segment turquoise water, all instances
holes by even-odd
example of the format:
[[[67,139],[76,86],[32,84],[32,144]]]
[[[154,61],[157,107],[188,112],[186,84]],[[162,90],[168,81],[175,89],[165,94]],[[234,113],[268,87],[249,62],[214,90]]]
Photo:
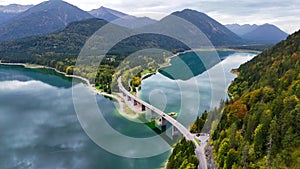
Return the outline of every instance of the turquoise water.
[[[219,105],[221,99],[225,100],[228,98],[227,93],[227,87],[236,76],[230,72],[234,68],[238,68],[243,63],[253,58],[256,55],[252,53],[234,52],[217,52],[222,54],[221,62],[208,70],[197,75],[184,80],[180,79],[175,79],[167,77],[160,73],[158,73],[142,81],[142,85],[140,97],[144,100],[161,108],[166,112],[188,113],[183,111],[190,108],[192,105],[198,105],[196,110],[192,110],[194,114],[201,115],[205,110],[209,110]],[[192,52],[191,56],[186,56],[190,53],[184,53],[186,54],[174,58],[171,60],[172,66],[165,70],[181,72],[182,70],[181,66],[183,61],[179,58],[185,57],[187,59],[196,57]],[[196,72],[198,68],[203,69],[202,64],[197,62],[197,58],[190,68],[190,72]],[[185,124],[188,125],[190,121]],[[226,58],[224,56],[228,54]],[[199,58],[198,62],[200,62]],[[195,104],[188,104],[193,103]]]
[[[172,58],[170,62],[171,66],[169,66],[159,70],[160,73],[169,78],[175,80],[173,79],[178,79],[187,80],[191,78],[199,75],[212,67],[218,63],[226,58],[226,57],[235,53],[234,51],[215,51],[211,50],[213,51],[203,51],[187,52],[183,53],[176,57]]]
[[[135,159],[121,157],[110,153],[101,148],[92,141],[83,130],[79,123],[74,109],[72,97],[71,78],[66,78],[50,70],[26,69],[20,66],[0,66],[0,152],[0,168],[15,168],[54,169],[52,168],[93,169],[138,168],[145,169],[160,168],[168,157],[169,152],[151,158]],[[155,132],[142,124],[131,122],[115,114],[115,104],[110,100],[101,96],[97,96],[97,102],[104,111],[102,113],[109,123],[118,131],[133,137],[147,137],[155,134]],[[127,146],[122,143],[115,146]],[[101,127],[98,134],[101,135]],[[145,147],[145,149],[152,147]]]
[[[168,157],[170,153],[169,151],[155,157],[138,159],[121,157],[113,154],[101,148],[92,141],[83,130],[77,118],[73,103],[72,94],[72,84],[71,79],[58,74],[51,70],[37,69],[27,69],[20,66],[0,66],[0,160],[0,168],[16,168],[51,169],[55,168],[94,169],[114,169],[118,168],[127,169],[146,169],[161,168],[164,162]],[[141,97],[148,102],[152,102],[168,112],[174,111],[177,112],[183,108],[181,104],[186,97],[181,97],[182,93],[178,85],[188,83],[192,80],[173,80],[158,73],[150,77],[143,81],[142,86]],[[113,129],[130,137],[139,138],[145,138],[157,135],[154,131],[145,125],[127,120],[116,113],[115,104],[110,100],[104,97],[96,95],[96,100],[102,111],[103,116]],[[200,108],[197,113],[201,114],[203,110],[208,110],[219,102],[221,98],[226,98],[225,85],[221,85],[211,86],[212,83],[219,84],[218,79],[223,79],[218,77],[218,73],[214,74],[213,69],[209,74],[214,75],[212,79],[207,73],[200,74],[193,78],[197,82],[199,95],[201,96],[198,104]],[[254,56],[248,53],[234,53],[222,61],[226,78],[226,85],[236,76],[228,71],[238,66]],[[119,148],[130,146],[128,143],[121,142],[114,147]],[[141,151],[151,150],[153,145],[145,145]],[[183,92],[187,96],[193,96],[194,94],[188,92],[192,89],[190,88]],[[99,136],[101,137],[102,131],[101,124],[98,126]],[[155,100],[156,96],[160,96],[163,100]],[[154,102],[158,101],[165,104],[158,104]],[[215,93],[213,97],[211,93]]]

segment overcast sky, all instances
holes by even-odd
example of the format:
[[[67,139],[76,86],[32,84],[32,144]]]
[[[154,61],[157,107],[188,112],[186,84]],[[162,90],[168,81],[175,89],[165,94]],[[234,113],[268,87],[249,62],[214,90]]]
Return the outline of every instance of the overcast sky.
[[[300,29],[300,0],[290,0],[286,1],[280,0],[209,0],[64,0],[84,10],[90,10],[103,6],[117,10],[129,14],[141,16],[147,16],[158,19],[170,13],[187,8],[194,9],[207,14],[223,24],[237,23],[242,24],[260,24],[269,23],[274,24],[288,33],[292,33]],[[38,4],[44,0],[0,0],[0,5],[6,5],[14,3],[21,4]]]

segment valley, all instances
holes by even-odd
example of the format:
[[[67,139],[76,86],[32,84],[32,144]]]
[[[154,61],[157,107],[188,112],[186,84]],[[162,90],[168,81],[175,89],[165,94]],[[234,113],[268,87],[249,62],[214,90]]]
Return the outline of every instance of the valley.
[[[300,165],[299,159],[300,117],[299,104],[300,94],[300,37],[299,28],[294,25],[298,23],[294,2],[278,5],[280,3],[260,4],[246,1],[231,6],[223,1],[218,2],[222,7],[210,2],[174,2],[173,6],[162,1],[138,3],[126,2],[74,2],[59,0],[40,1],[33,3],[11,4],[4,1],[0,3],[0,142],[0,168],[89,168],[93,169],[128,168],[150,169],[155,168],[174,169],[203,168],[237,169],[244,168],[285,168],[298,169]],[[272,9],[278,9],[278,14],[273,13]]]

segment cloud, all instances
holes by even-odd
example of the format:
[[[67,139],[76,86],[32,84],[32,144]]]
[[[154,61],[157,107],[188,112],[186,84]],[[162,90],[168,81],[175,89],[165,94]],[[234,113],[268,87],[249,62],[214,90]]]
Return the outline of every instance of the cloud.
[[[103,0],[102,5],[122,11],[131,14],[136,14],[143,15],[143,13],[149,15],[149,13],[162,13],[162,15],[158,15],[158,19],[162,17],[175,11],[182,10],[186,8],[190,8],[206,13],[212,17],[220,22],[225,24],[230,23],[239,23],[244,24],[248,23],[253,24],[260,24],[269,23],[274,24],[278,26],[289,33],[293,33],[295,31],[299,29],[300,21],[300,13],[298,8],[300,5],[300,1],[293,0],[288,2],[279,0],[271,0],[267,1],[255,0],[243,0],[239,1],[231,0],[209,0],[171,1],[173,2],[162,0],[142,1],[136,4],[136,0],[129,0],[125,1],[117,0],[113,1],[107,0]]]
[[[237,3],[233,1],[228,1],[224,2],[219,0],[219,5],[217,6],[211,3],[207,2],[204,7],[204,12],[208,13],[211,17],[215,18],[219,21],[224,24],[232,23],[247,24],[245,23],[254,24],[259,24],[270,23],[280,27],[280,28],[289,33],[293,33],[295,31],[299,29],[300,21],[300,14],[299,10],[297,6],[300,6],[300,1],[292,1],[288,3],[281,1],[274,0],[272,1],[265,2],[257,1],[241,1]],[[226,5],[226,3],[230,4],[235,4],[231,6]],[[220,8],[221,5],[224,8]]]
[[[163,0],[142,0],[138,2],[135,0],[129,0],[125,1],[121,0],[87,0],[83,1],[73,0],[64,0],[85,10],[95,9],[103,6],[121,11],[129,14],[143,16],[149,16],[156,19],[159,19],[175,11],[182,10],[186,8],[194,9],[206,13],[223,24],[232,23],[239,23],[243,24],[248,23],[252,24],[253,23],[262,24],[267,22],[278,26],[289,33],[292,33],[299,29],[300,21],[300,14],[299,10],[300,2],[299,0],[282,1],[283,0],[270,0],[266,1],[256,0],[243,0],[239,1],[233,0],[200,0],[178,1],[173,0],[169,1]],[[21,0],[1,0],[0,4],[18,3],[23,4],[36,4],[43,1],[41,0],[29,0],[25,1]]]

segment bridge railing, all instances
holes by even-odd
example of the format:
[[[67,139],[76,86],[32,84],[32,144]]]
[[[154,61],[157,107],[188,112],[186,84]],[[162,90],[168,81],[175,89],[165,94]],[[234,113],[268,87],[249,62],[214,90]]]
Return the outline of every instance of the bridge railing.
[[[170,116],[159,109],[144,101],[137,97],[133,95],[124,88],[121,81],[121,77],[119,77],[118,80],[118,86],[121,91],[122,92],[128,97],[130,97],[146,107],[164,118],[166,120],[178,129],[184,136],[187,140],[193,140],[193,136],[188,129],[176,120]]]

